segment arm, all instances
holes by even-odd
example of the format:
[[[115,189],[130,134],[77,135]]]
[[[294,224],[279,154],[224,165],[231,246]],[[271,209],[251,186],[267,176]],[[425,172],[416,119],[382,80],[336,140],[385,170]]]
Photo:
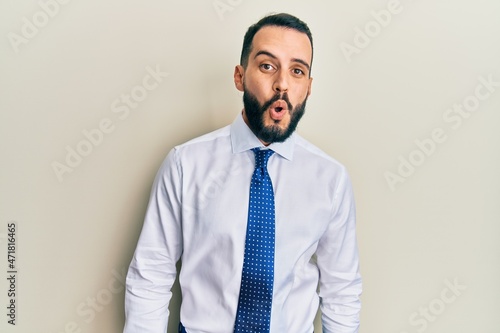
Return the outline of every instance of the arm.
[[[320,307],[322,311],[322,325],[324,333],[357,333],[359,327],[360,297],[362,288],[359,270],[359,261],[356,238],[355,223],[355,208],[353,194],[349,176],[344,172],[336,190],[330,224],[320,241],[317,252],[317,261],[320,272],[319,295],[321,300]]]
[[[172,296],[171,289],[176,277],[176,264],[182,252],[181,213],[181,198],[180,191],[181,177],[176,158],[176,151],[172,150],[163,163],[157,175],[152,188],[151,195],[140,237],[133,258],[131,262],[126,280],[125,309],[126,319],[124,333],[162,333],[166,332],[169,314],[168,305]]]

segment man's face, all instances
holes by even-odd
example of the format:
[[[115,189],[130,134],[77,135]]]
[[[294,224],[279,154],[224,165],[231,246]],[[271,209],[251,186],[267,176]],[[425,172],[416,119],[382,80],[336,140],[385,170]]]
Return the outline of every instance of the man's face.
[[[246,68],[236,66],[234,77],[237,89],[244,92],[244,104],[245,108],[243,116],[245,121],[261,141],[265,144],[283,141],[293,132],[304,111],[306,101],[311,91],[312,78],[309,77],[312,52],[311,44],[306,34],[290,29],[273,26],[267,26],[258,31],[254,37],[251,50]]]

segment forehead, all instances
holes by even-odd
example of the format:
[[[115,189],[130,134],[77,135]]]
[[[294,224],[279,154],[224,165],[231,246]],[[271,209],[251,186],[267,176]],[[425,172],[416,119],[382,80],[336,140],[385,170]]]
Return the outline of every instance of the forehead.
[[[265,26],[258,31],[255,35],[252,44],[251,59],[258,52],[264,50],[270,52],[279,57],[301,59],[310,64],[312,55],[312,49],[310,41],[306,34],[293,29],[275,26]]]

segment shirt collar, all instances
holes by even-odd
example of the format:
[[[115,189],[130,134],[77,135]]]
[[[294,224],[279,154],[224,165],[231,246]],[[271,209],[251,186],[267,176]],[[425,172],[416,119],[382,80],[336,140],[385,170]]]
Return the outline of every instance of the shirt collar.
[[[265,147],[262,143],[255,135],[244,121],[241,112],[236,118],[232,124],[230,130],[232,149],[233,153],[239,153],[257,147]],[[267,148],[272,150],[283,157],[288,160],[292,160],[293,156],[295,139],[295,132],[283,142],[270,144]]]

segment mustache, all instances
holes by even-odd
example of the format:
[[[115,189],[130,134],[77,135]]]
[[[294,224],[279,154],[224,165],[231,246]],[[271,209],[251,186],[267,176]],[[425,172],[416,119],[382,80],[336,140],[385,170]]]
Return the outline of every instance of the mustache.
[[[290,101],[289,100],[287,93],[286,92],[282,94],[280,93],[278,93],[274,96],[270,100],[263,104],[262,109],[262,110],[266,110],[274,103],[279,100],[282,100],[286,102],[288,107],[288,110],[291,112],[293,108],[293,107]]]

